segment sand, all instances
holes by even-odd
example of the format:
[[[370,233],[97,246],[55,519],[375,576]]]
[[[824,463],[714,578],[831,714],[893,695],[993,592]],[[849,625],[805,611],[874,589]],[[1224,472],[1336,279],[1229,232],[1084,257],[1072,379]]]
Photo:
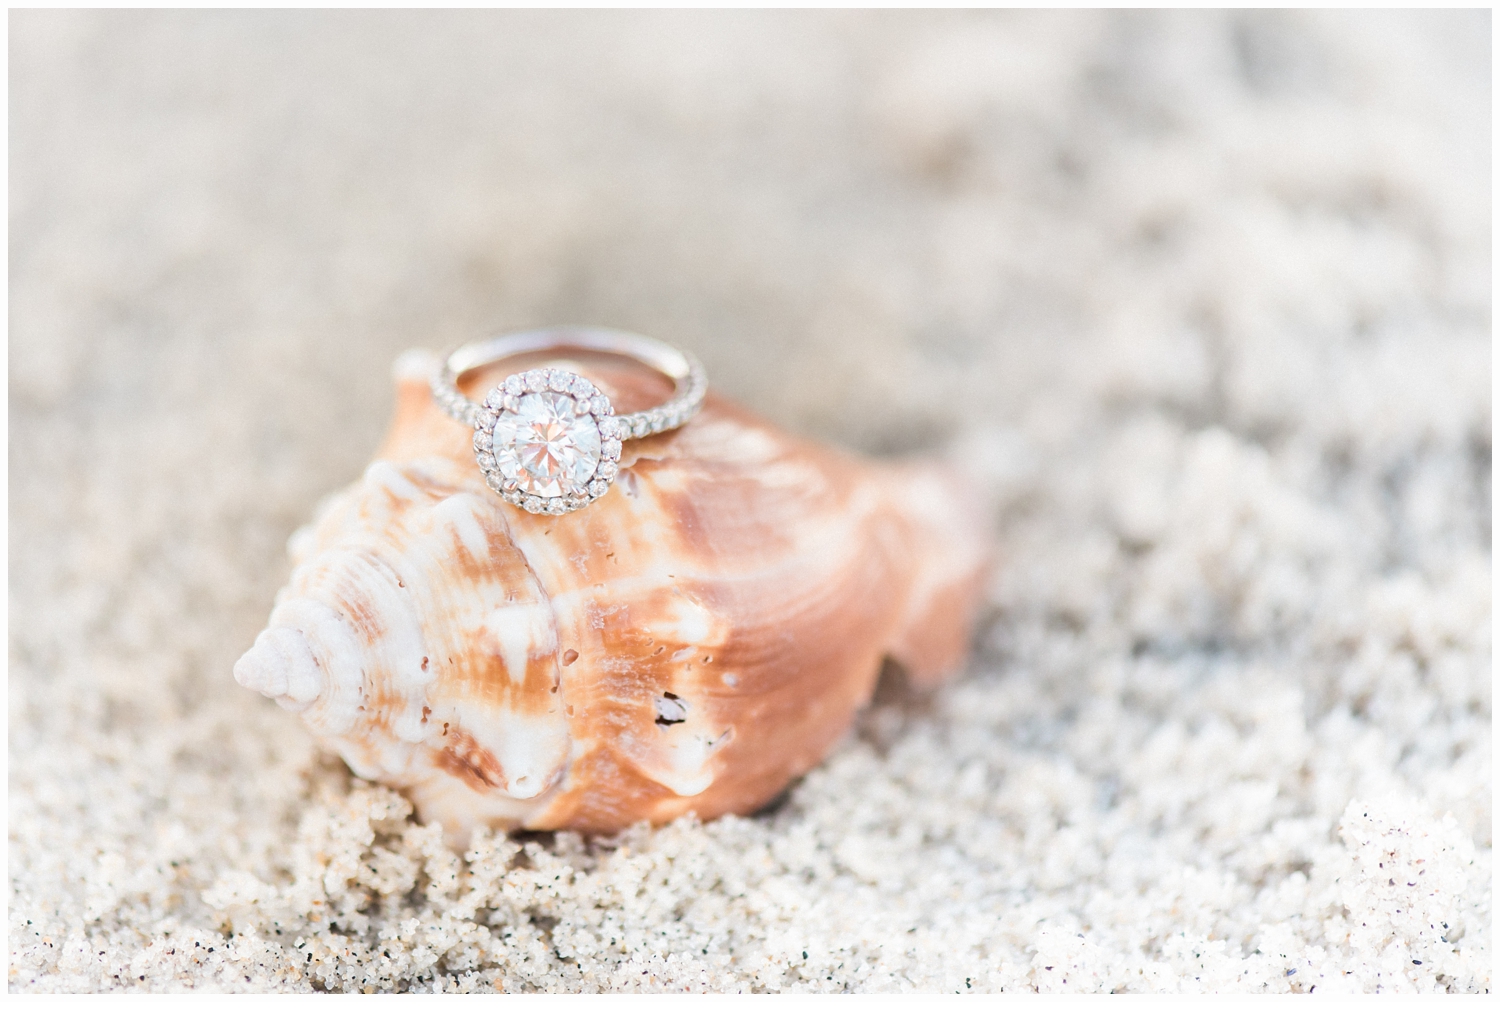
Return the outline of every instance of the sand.
[[[1492,978],[1490,25],[1488,13],[169,13],[11,13],[9,983],[11,991],[1488,991]],[[378,441],[391,403],[390,363],[406,347],[444,348],[494,329],[569,320],[628,326],[696,350],[720,389],[799,431],[872,453],[944,453],[972,471],[988,495],[1001,554],[971,664],[932,698],[889,697],[771,812],[595,838],[483,836],[460,859],[391,792],[355,781],[286,715],[230,678],[288,572],[283,544],[323,494],[356,478]]]

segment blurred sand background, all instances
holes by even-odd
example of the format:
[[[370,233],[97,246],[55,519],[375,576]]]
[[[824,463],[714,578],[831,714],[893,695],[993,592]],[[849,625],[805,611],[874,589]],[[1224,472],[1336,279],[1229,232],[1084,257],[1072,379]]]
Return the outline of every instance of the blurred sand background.
[[[10,14],[9,979],[10,990],[1487,990],[1491,984],[1491,250],[1489,13],[23,12]],[[774,812],[587,843],[569,835],[484,841],[456,862],[389,792],[361,786],[313,749],[297,721],[230,678],[288,572],[283,544],[321,495],[357,477],[383,432],[397,353],[556,320],[623,325],[697,351],[719,388],[796,429],[870,452],[945,452],[973,470],[990,494],[1002,555],[972,667],[931,701],[885,703]]]

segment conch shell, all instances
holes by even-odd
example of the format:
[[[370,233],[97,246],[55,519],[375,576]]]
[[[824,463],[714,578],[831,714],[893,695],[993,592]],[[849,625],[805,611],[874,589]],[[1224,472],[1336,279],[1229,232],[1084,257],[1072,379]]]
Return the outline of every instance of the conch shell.
[[[988,545],[980,514],[955,477],[937,466],[877,465],[786,434],[716,396],[681,430],[625,443],[617,485],[596,504],[564,516],[531,515],[507,505],[485,486],[471,453],[471,431],[438,411],[427,388],[432,356],[413,351],[397,362],[398,405],[389,436],[360,481],[329,499],[288,545],[295,568],[262,634],[234,667],[235,679],[293,711],[360,776],[406,790],[424,820],[440,822],[460,845],[475,825],[605,832],[645,820],[753,812],[822,759],[870,698],[884,657],[894,658],[918,686],[934,684],[963,663]],[[558,359],[550,359],[593,380],[623,412],[661,400],[660,379],[603,357]],[[482,372],[464,385],[472,399],[516,368]]]

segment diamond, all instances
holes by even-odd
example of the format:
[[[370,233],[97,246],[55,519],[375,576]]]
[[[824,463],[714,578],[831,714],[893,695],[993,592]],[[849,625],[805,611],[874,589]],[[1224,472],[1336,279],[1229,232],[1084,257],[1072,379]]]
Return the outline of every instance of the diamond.
[[[525,382],[522,375],[515,374],[508,377],[504,382],[504,389],[507,394],[513,396],[518,396],[526,391]]]
[[[569,385],[567,391],[577,398],[586,399],[591,398],[595,392],[593,385],[586,379],[581,376],[574,375]]]
[[[612,414],[612,406],[607,398],[602,395],[597,395],[592,398],[591,405],[591,409],[594,414],[602,417]]]
[[[552,371],[548,373],[547,380],[548,388],[553,391],[562,393],[569,391],[571,384],[572,376],[568,373],[556,371]]]
[[[609,461],[605,461],[598,465],[597,476],[606,481],[614,480],[618,473],[618,465]]]
[[[492,408],[497,408],[501,405],[504,395],[504,391],[502,387],[498,386],[489,391],[485,398],[484,402],[485,406]]]
[[[605,494],[608,491],[609,483],[603,480],[597,479],[589,483],[588,489],[590,496],[597,498]]]
[[[526,391],[533,392],[542,392],[546,390],[547,386],[547,382],[545,373],[539,370],[532,370],[524,374],[523,379]]]
[[[491,447],[499,472],[529,495],[550,499],[576,493],[586,486],[600,461],[602,448],[597,423],[590,415],[578,411],[576,402],[566,395],[548,392],[527,394],[518,398],[517,411],[503,413],[495,425]]]
[[[522,500],[521,504],[524,509],[529,512],[536,513],[542,511],[544,507],[544,500],[534,495],[526,495]]]
[[[612,417],[605,417],[598,421],[598,427],[602,437],[609,439],[619,438],[621,425],[618,420]],[[599,412],[595,410],[596,416]]]
[[[601,456],[606,459],[613,460],[618,459],[621,451],[621,444],[618,439],[610,438],[603,442],[601,449]]]

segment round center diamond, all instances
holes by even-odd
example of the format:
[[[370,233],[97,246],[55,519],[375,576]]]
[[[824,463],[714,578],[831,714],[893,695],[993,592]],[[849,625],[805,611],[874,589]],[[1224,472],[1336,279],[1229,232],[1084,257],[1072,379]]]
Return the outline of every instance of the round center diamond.
[[[515,410],[500,413],[493,430],[492,452],[501,473],[526,493],[544,498],[552,498],[584,492],[601,459],[601,438],[596,421],[587,413],[579,413],[580,407],[573,398],[560,393],[538,392],[520,396]]]

